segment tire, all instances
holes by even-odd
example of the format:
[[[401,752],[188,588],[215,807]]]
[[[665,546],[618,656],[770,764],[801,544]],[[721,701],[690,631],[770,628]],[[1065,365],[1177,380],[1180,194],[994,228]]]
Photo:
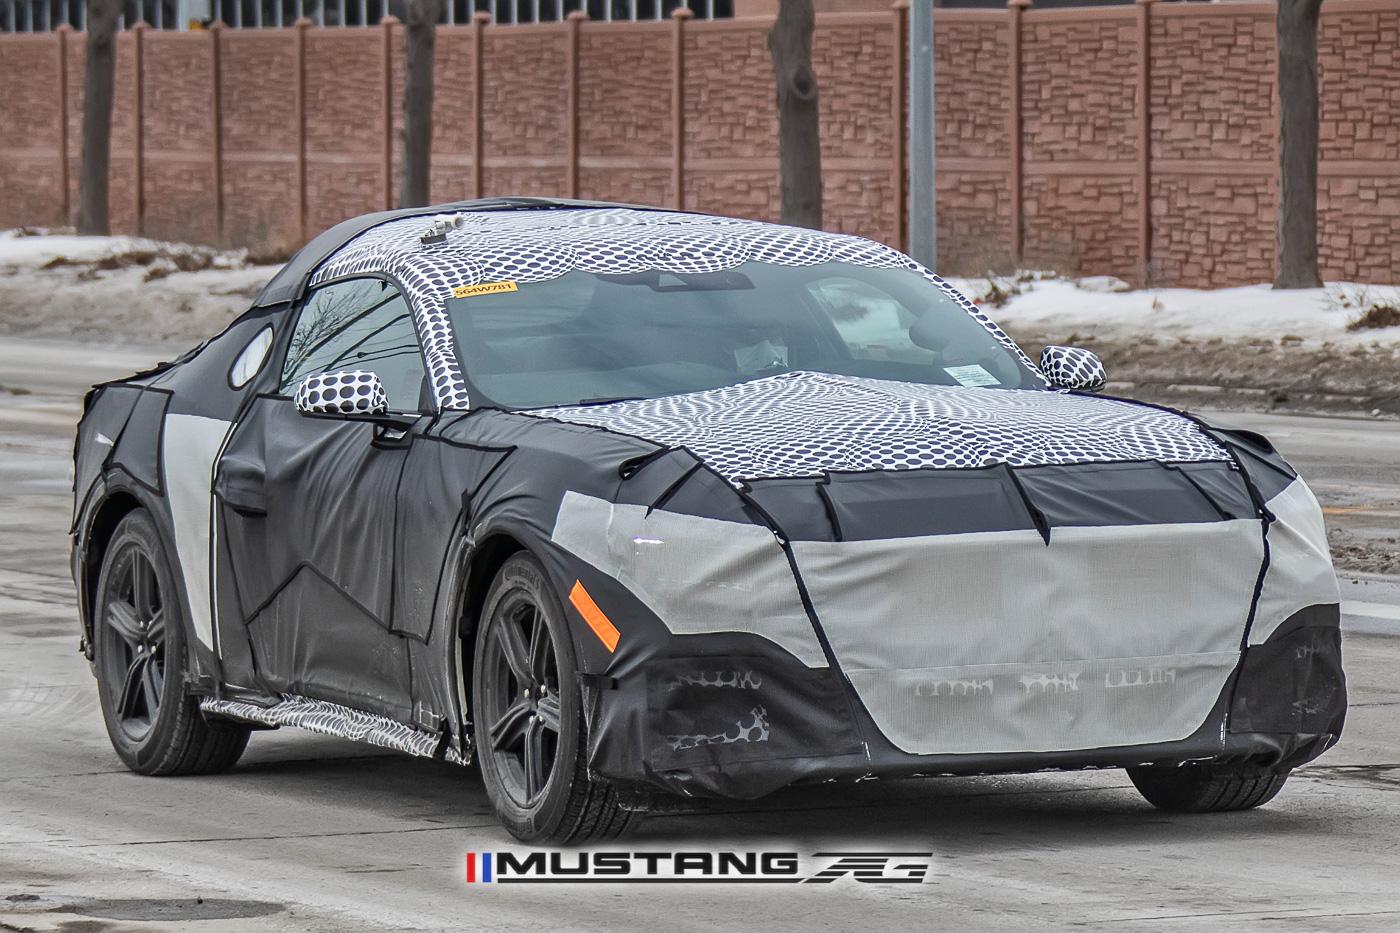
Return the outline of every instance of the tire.
[[[613,786],[589,778],[586,765],[586,733],[574,651],[564,612],[541,567],[531,555],[520,553],[508,559],[491,585],[478,626],[473,655],[472,714],[476,755],[487,794],[502,824],[517,840],[532,844],[558,845],[614,838],[626,830],[632,814],[621,809]]]
[[[141,508],[125,516],[115,531],[103,559],[94,610],[94,664],[105,725],[114,749],[127,768],[140,774],[161,776],[217,773],[234,766],[247,744],[250,729],[237,723],[207,721],[199,711],[197,699],[184,690],[188,662],[183,615],[169,562],[150,514]]]
[[[1144,767],[1127,769],[1130,779],[1144,798],[1156,808],[1169,812],[1192,813],[1225,812],[1253,809],[1271,801],[1285,784],[1291,771],[1275,772],[1257,768],[1227,768],[1193,765],[1177,767]]]

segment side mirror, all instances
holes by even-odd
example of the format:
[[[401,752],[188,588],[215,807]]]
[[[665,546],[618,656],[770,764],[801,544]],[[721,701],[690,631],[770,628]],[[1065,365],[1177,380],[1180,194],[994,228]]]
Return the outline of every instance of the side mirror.
[[[1084,391],[1095,391],[1103,388],[1106,383],[1106,373],[1103,363],[1095,353],[1087,349],[1052,345],[1044,347],[1040,356],[1040,368],[1052,387]]]
[[[294,394],[294,403],[298,412],[304,415],[323,416],[381,416],[388,412],[387,394],[378,375],[372,372],[355,370],[331,372],[307,376],[297,387]]]

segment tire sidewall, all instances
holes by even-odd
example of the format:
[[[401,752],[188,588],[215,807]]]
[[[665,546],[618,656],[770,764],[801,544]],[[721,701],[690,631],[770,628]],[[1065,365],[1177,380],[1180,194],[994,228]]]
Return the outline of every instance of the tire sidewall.
[[[477,759],[486,791],[502,823],[515,835],[525,840],[549,837],[566,817],[582,741],[581,701],[574,650],[564,611],[537,559],[525,553],[509,558],[492,583],[477,629],[473,655],[471,695],[473,718],[473,734]],[[475,712],[484,709],[482,668],[484,651],[498,609],[505,597],[515,589],[524,589],[535,601],[554,641],[558,655],[560,699],[560,729],[554,765],[543,795],[533,807],[520,807],[503,786],[489,742],[488,727]]]
[[[134,771],[145,772],[153,770],[172,745],[178,725],[178,706],[188,701],[184,688],[184,677],[187,665],[184,615],[182,601],[160,536],[148,512],[140,508],[130,514],[119,524],[105,553],[99,579],[94,611],[94,656],[99,685],[98,693],[105,725],[115,751],[125,764]],[[156,575],[164,613],[164,680],[158,712],[154,724],[140,740],[133,740],[122,728],[110,696],[111,687],[103,681],[108,668],[104,656],[119,648],[120,636],[105,623],[107,601],[116,582],[114,572],[125,552],[134,546],[144,551]]]

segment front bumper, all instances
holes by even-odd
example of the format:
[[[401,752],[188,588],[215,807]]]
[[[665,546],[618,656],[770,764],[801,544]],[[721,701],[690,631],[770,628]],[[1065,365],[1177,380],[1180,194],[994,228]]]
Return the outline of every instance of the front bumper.
[[[1209,761],[1288,769],[1317,757],[1339,739],[1347,705],[1341,660],[1338,606],[1312,605],[1295,613],[1263,643],[1247,647],[1206,719],[1189,736],[1177,741],[1068,750],[963,754],[909,754],[886,740],[848,683],[830,668],[805,667],[764,639],[737,634],[675,638],[672,650],[631,668],[624,677],[587,677],[585,706],[590,720],[589,769],[624,788],[659,790],[684,796],[753,799],[792,784],[828,780],[1061,770]]]

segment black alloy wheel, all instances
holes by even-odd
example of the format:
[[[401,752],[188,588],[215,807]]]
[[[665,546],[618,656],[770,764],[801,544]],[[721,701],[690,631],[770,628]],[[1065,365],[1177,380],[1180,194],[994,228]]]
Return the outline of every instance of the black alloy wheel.
[[[93,624],[94,667],[105,725],[114,750],[129,769],[147,775],[207,774],[226,770],[240,758],[251,732],[246,725],[224,719],[206,719],[198,708],[198,699],[186,691],[187,652],[184,614],[166,551],[150,514],[138,508],[119,522],[104,552],[94,605]]]
[[[538,560],[522,551],[507,560],[492,582],[475,634],[472,662],[471,709],[474,746],[486,792],[500,820],[517,839],[532,844],[564,844],[616,837],[627,828],[632,814],[620,808],[613,786],[589,776],[586,763],[587,739],[574,650],[565,613]]]
[[[503,786],[517,806],[528,807],[539,801],[558,762],[560,723],[559,663],[557,650],[540,609],[524,589],[513,589],[505,595],[498,607],[483,654],[483,712],[487,723],[490,749]]]
[[[135,743],[146,737],[158,717],[164,691],[166,644],[165,617],[162,592],[149,556],[135,541],[126,543],[114,557],[102,618],[98,622],[117,637],[100,658],[104,668],[102,680],[116,719],[124,733]]]

